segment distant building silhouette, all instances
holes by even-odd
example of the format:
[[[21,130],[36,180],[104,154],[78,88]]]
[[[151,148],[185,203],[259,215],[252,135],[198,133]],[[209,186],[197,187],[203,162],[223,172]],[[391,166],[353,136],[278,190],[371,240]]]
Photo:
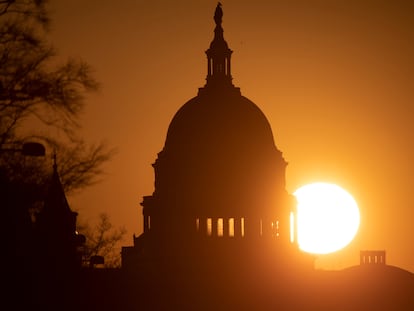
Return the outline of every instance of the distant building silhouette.
[[[76,227],[77,217],[78,213],[71,210],[69,205],[58,173],[55,154],[53,167],[53,171],[44,201],[44,205],[42,210],[37,216],[35,225],[39,258],[48,269],[62,267],[66,270],[76,269],[81,267],[81,253],[79,248],[84,242],[84,236],[78,234]]]
[[[14,252],[12,256],[14,269],[10,269],[9,273],[15,296],[8,297],[12,302],[15,309],[45,310],[45,306],[59,306],[56,308],[63,311],[62,305],[69,305],[76,302],[74,294],[78,275],[81,269],[81,247],[85,240],[84,236],[76,232],[77,213],[70,209],[59,175],[55,157],[52,174],[45,184],[28,185],[26,190],[24,182],[20,182],[21,186],[8,183],[10,191],[6,203],[26,216],[27,220],[24,227],[18,225],[15,230],[19,233],[19,239],[14,240]],[[34,217],[30,218],[29,207],[36,207]]]
[[[385,250],[363,250],[365,251],[360,251],[360,265],[385,265],[386,263],[386,254]]]
[[[240,89],[232,85],[231,58],[232,52],[223,36],[222,20],[223,12],[219,3],[214,14],[215,25],[214,37],[207,51],[207,74],[205,86],[199,89],[197,96],[191,99],[178,110],[169,126],[164,147],[153,165],[155,173],[155,189],[152,195],[144,197],[142,204],[144,233],[138,237],[134,237],[134,246],[122,248],[122,266],[127,269],[149,261],[187,262],[191,258],[192,262],[201,260],[207,261],[205,254],[217,254],[221,258],[250,258],[253,252],[257,257],[272,255],[275,263],[284,261],[291,263],[300,256],[296,242],[295,229],[296,205],[294,197],[285,190],[285,172],[287,164],[280,151],[275,145],[271,126],[263,113],[252,101],[241,95]]]

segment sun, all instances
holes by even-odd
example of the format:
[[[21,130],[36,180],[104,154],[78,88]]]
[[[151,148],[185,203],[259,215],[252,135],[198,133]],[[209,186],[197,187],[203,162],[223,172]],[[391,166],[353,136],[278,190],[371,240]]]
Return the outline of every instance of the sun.
[[[306,185],[301,187],[294,192],[297,202],[297,236],[299,248],[306,252],[316,254],[325,254],[337,251],[348,245],[354,238],[358,230],[360,222],[360,217],[358,205],[354,199],[346,190],[335,184],[318,182]]]

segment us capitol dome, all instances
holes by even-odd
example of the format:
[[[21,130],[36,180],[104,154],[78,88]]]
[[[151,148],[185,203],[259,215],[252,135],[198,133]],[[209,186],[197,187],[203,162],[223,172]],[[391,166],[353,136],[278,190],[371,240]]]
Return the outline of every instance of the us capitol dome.
[[[214,14],[215,27],[214,37],[207,51],[207,74],[205,86],[198,89],[198,95],[185,103],[176,113],[169,126],[164,146],[153,165],[155,176],[155,188],[153,194],[145,197],[141,203],[144,223],[142,236],[134,237],[134,247],[124,247],[122,257],[123,265],[128,265],[141,256],[177,258],[205,253],[215,247],[236,254],[264,244],[280,248],[280,253],[289,248],[297,249],[295,229],[295,199],[285,190],[285,172],[287,164],[280,150],[276,147],[271,127],[266,117],[257,105],[242,95],[239,88],[232,85],[231,60],[232,52],[223,36],[222,20],[223,12],[219,3]]]

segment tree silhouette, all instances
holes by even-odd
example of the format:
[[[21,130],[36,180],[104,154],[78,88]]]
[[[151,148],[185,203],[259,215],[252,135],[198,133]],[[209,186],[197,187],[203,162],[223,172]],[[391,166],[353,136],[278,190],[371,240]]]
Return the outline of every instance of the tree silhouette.
[[[22,159],[16,153],[3,151],[13,149],[28,140],[39,140],[58,153],[60,176],[66,191],[76,190],[92,184],[101,172],[102,164],[112,157],[114,150],[109,150],[106,143],[88,144],[76,134],[80,127],[79,120],[80,114],[85,104],[85,95],[89,92],[98,90],[99,85],[93,76],[91,67],[81,59],[70,59],[60,65],[56,61],[56,50],[45,40],[50,24],[49,14],[44,0],[5,0],[0,2],[0,146],[1,152],[0,163],[3,173],[14,179],[23,174],[23,181],[33,175],[33,169],[15,170]],[[26,129],[33,121],[45,129],[38,134],[31,129],[30,134],[22,134],[22,129]],[[38,175],[45,175],[44,168],[37,165]],[[51,128],[59,137],[45,135]],[[52,168],[50,164],[46,170],[48,174]],[[25,160],[27,167],[30,160]],[[30,175],[24,173],[30,171]]]
[[[126,232],[125,227],[114,228],[107,213],[101,213],[99,216],[99,222],[93,227],[88,223],[78,225],[78,231],[86,236],[86,242],[83,248],[83,254],[84,262],[88,264],[94,256],[100,256],[104,257],[104,266],[109,268],[120,267],[121,262],[119,242],[121,242]]]

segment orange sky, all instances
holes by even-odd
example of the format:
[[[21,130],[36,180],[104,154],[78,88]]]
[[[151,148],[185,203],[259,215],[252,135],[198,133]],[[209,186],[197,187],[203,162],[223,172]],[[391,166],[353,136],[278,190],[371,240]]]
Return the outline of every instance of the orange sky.
[[[334,255],[320,256],[316,266],[330,270],[359,263],[359,249],[386,249],[388,264],[396,265],[414,272],[414,205],[409,195],[414,184],[414,58],[414,5],[408,1],[354,0],[343,1],[325,0],[244,1],[240,0],[223,0],[223,25],[225,38],[233,52],[232,71],[235,85],[241,88],[242,94],[256,103],[266,115],[272,126],[276,144],[289,164],[287,171],[287,189],[291,194],[301,185],[314,181],[326,181],[339,184],[353,194],[361,209],[361,227],[355,241],[344,250]],[[119,152],[106,167],[107,173],[99,184],[69,198],[72,208],[80,213],[80,219],[93,221],[100,212],[107,212],[115,226],[125,225],[129,232],[124,245],[132,245],[132,234],[142,232],[140,203],[143,196],[152,194],[154,178],[152,165],[163,146],[169,122],[180,106],[197,94],[198,88],[204,85],[206,73],[206,57],[204,53],[213,37],[213,16],[217,1],[207,0],[102,1],[60,0],[51,2],[53,23],[51,39],[61,56],[81,57],[92,65],[102,86],[100,92],[89,97],[83,120],[83,133],[90,142],[105,140]]]

